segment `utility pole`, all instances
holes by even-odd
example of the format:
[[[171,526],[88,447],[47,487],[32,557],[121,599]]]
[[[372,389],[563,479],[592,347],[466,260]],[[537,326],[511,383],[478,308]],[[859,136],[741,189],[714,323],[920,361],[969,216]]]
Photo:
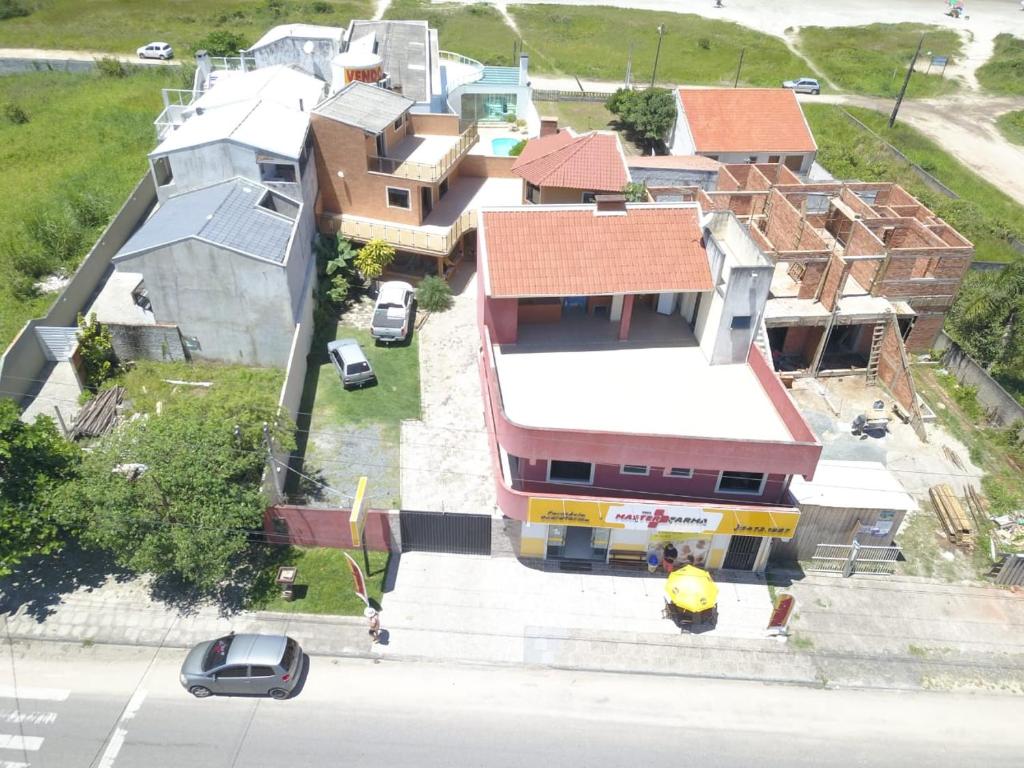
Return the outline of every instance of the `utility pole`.
[[[734,88],[737,88],[744,59],[745,53],[745,48],[742,48],[740,54],[734,82]]]
[[[665,31],[665,25],[658,25],[657,30],[659,34],[655,60],[650,84],[652,88],[655,86],[656,76],[663,36]]]
[[[625,79],[625,86],[627,89],[630,87],[632,78],[632,58],[633,44],[630,43],[627,60]]]
[[[914,68],[922,47],[925,35],[922,35],[914,55],[907,70],[903,84],[897,98],[892,112],[888,121],[888,127],[891,129],[894,125],[896,118],[910,81]]]

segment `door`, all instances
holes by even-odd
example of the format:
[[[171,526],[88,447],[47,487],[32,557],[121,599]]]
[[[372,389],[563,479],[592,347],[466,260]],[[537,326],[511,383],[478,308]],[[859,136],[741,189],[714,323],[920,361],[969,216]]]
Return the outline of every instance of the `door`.
[[[562,556],[567,559],[588,560],[593,558],[592,535],[591,527],[575,526],[567,526]]]
[[[378,157],[386,157],[386,141],[384,133],[376,134],[376,149]]]
[[[422,217],[425,218],[432,210],[432,190],[430,186],[421,187],[421,197]]]
[[[244,694],[250,692],[250,683],[248,675],[248,667],[244,665],[235,665],[222,668],[215,674],[215,684],[211,686],[216,693],[229,694]]]
[[[749,571],[753,569],[761,541],[761,537],[733,535],[731,539],[723,565],[723,569]]]
[[[784,163],[787,168],[799,174],[805,158],[801,155],[791,155],[785,157]]]
[[[657,313],[664,315],[671,315],[675,309],[677,297],[677,293],[659,293],[656,308]]]

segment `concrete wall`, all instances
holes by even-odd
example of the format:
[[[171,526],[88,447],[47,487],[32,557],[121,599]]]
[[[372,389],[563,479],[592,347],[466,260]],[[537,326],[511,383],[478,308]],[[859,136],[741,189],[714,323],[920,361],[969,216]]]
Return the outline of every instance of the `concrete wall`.
[[[151,175],[146,174],[136,186],[76,271],[71,280],[42,319],[29,321],[0,358],[0,391],[3,396],[21,400],[37,386],[32,380],[39,378],[46,365],[46,361],[34,330],[36,326],[74,327],[77,323],[77,316],[92,300],[105,278],[113,257],[149,214],[156,201],[156,194]]]
[[[985,408],[992,423],[1003,427],[1018,424],[1024,430],[1024,406],[1014,398],[986,372],[984,368],[959,347],[955,342],[944,333],[940,333],[935,344],[936,348],[944,351],[943,364],[956,378],[962,385],[977,387],[977,400]]]
[[[286,37],[257,48],[249,49],[258,68],[276,65],[290,65],[298,67],[307,73],[332,84],[331,60],[340,52],[340,44],[334,40],[315,38]],[[307,54],[302,48],[310,41],[314,46],[313,53]]]
[[[171,324],[139,325],[106,324],[111,333],[114,353],[121,362],[142,359],[162,361],[175,361],[188,360],[189,356],[183,345],[181,335],[177,325]]]
[[[173,177],[170,183],[157,188],[161,202],[172,196],[207,186],[238,176],[260,183],[260,172],[256,149],[225,140],[197,147],[192,147],[172,152],[167,154]],[[275,162],[294,166],[298,183],[275,182],[267,185],[291,198],[312,204],[316,196],[303,200],[304,189],[299,172],[299,165],[296,159],[259,153],[261,158],[266,157],[265,162]]]
[[[754,338],[760,328],[761,320],[770,288],[773,271],[769,265],[759,267],[731,266],[725,288],[725,295],[722,303],[713,353],[709,359],[712,364],[740,363],[745,361]],[[750,317],[749,325],[744,328],[733,328],[734,319],[745,316]]]

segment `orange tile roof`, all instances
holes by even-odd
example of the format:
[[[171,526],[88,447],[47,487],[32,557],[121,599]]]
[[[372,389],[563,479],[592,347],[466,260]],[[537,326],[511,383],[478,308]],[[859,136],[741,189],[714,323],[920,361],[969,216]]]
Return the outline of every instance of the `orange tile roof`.
[[[632,168],[671,169],[718,171],[722,163],[700,155],[679,155],[647,156],[640,155],[626,157],[627,167]]]
[[[699,209],[691,205],[658,206],[639,204],[627,206],[627,213],[596,214],[594,207],[533,206],[504,210],[490,210],[481,212],[482,253],[486,264],[487,294],[494,297],[528,297],[573,296],[709,290],[713,286],[706,253],[701,243]]]
[[[817,148],[794,92],[780,88],[708,88],[692,89],[680,88],[678,92],[696,151],[701,152],[814,152]]]
[[[555,134],[528,142],[518,160],[513,166],[513,172],[535,185],[598,191],[621,191],[628,181],[623,158],[616,135],[594,132],[575,137],[570,135],[568,131],[560,131]]]

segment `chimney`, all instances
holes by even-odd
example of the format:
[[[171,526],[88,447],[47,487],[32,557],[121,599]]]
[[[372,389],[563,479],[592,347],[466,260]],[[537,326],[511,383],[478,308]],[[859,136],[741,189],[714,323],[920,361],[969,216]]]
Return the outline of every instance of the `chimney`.
[[[625,215],[627,211],[625,195],[616,193],[617,194],[606,194],[596,195],[595,200],[596,200],[595,215],[613,215],[618,214]]]
[[[519,57],[519,79],[518,86],[529,86],[528,64],[529,58],[527,54],[521,53]]]
[[[559,131],[557,117],[542,117],[540,119],[540,130],[539,137],[543,138],[543,137],[555,134]]]

